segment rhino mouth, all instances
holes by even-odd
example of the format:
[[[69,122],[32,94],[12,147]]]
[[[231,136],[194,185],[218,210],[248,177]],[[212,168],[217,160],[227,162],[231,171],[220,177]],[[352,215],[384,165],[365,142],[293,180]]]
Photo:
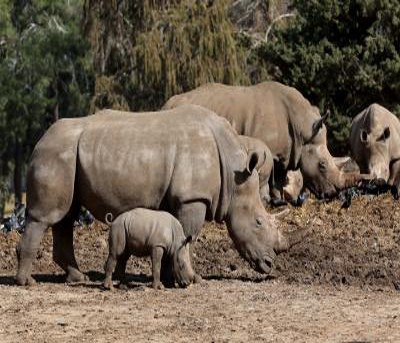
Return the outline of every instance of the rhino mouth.
[[[179,287],[183,288],[187,288],[190,284],[192,282],[184,280],[182,280],[178,281],[178,283]]]
[[[339,190],[334,186],[332,184],[332,188],[329,190],[321,190],[317,189],[314,185],[311,184],[306,187],[320,200],[330,200],[334,199],[337,195]]]
[[[266,274],[270,274],[274,266],[272,257],[266,256],[262,258],[257,260],[258,261],[254,264],[253,269],[260,273]]]

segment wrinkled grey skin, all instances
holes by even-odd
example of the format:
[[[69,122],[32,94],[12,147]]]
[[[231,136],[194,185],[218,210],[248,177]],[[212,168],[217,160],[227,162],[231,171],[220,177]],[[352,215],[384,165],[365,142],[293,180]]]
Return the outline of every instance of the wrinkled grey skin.
[[[264,82],[250,87],[230,86],[215,83],[207,84],[189,92],[174,96],[164,105],[165,109],[177,107],[182,104],[192,103],[203,106],[226,118],[240,134],[260,139],[269,147],[273,156],[279,158],[274,168],[275,177],[277,184],[283,186],[287,170],[295,170],[300,168],[304,178],[305,186],[320,198],[336,196],[338,190],[344,186],[356,183],[363,176],[349,175],[340,172],[333,161],[327,147],[326,128],[317,108],[313,106],[295,89],[276,82]]]
[[[119,272],[123,275],[119,275],[120,282],[125,283],[125,269],[127,261],[132,254],[139,257],[151,255],[152,265],[153,283],[152,285],[154,289],[162,289],[163,285],[160,281],[161,262],[164,254],[170,258],[172,262],[172,270],[175,279],[181,287],[187,287],[194,279],[194,274],[191,263],[189,253],[189,244],[191,240],[191,236],[185,237],[182,227],[178,220],[168,213],[163,211],[157,211],[141,208],[137,208],[119,215],[111,225],[109,235],[109,255],[105,267],[105,274],[104,287],[107,289],[113,289],[112,278],[112,274],[119,259],[123,268]]]
[[[385,108],[377,104],[372,104],[360,113],[353,119],[351,128],[350,141],[352,156],[359,166],[362,173],[370,173],[373,178],[378,179],[382,179],[390,185],[395,185],[399,189],[400,181],[400,124],[398,118]]]
[[[82,118],[58,120],[45,134],[34,149],[28,169],[27,184],[27,224],[17,248],[18,264],[16,283],[23,285],[34,282],[31,273],[32,263],[46,228],[53,226],[53,259],[67,274],[67,282],[81,281],[86,278],[79,270],[73,250],[73,224],[80,206],[84,206],[99,220],[103,220],[109,211],[115,217],[124,212],[138,207],[164,210],[174,215],[182,224],[185,235],[196,238],[205,220],[226,221],[229,233],[241,255],[259,272],[270,273],[276,253],[286,250],[294,241],[286,239],[273,224],[273,217],[267,214],[260,199],[258,175],[255,168],[260,158],[256,151],[248,155],[240,144],[237,134],[226,120],[199,106],[189,105],[165,112],[135,113],[112,111],[102,111],[95,115]],[[302,235],[293,234],[295,241]]]
[[[248,153],[253,151],[257,151],[262,158],[261,159],[256,167],[259,177],[260,196],[263,203],[265,205],[269,203],[271,199],[270,192],[270,183],[272,183],[271,177],[273,177],[273,170],[274,162],[273,157],[270,150],[267,145],[258,139],[246,136],[239,135],[239,139],[241,143],[245,148]]]

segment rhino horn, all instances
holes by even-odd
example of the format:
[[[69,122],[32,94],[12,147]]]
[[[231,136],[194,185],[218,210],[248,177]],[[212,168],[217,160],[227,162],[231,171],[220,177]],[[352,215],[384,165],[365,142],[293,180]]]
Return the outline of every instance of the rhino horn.
[[[278,219],[283,217],[287,215],[290,211],[288,208],[285,209],[277,213],[275,213],[273,214],[274,218]]]
[[[310,229],[300,228],[296,230],[285,235],[283,235],[279,230],[278,233],[278,243],[276,249],[275,248],[276,253],[287,252],[290,248],[304,240],[304,238],[310,234]]]

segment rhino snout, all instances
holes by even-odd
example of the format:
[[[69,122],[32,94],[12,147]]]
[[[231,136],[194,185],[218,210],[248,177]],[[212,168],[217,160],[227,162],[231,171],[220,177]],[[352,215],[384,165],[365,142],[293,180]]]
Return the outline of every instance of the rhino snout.
[[[372,168],[369,169],[371,170],[370,174],[371,174],[373,178],[378,180],[381,179],[387,182],[389,178],[389,170],[388,166],[376,166]]]
[[[258,260],[256,266],[255,270],[258,272],[266,274],[270,274],[273,268],[274,268],[273,260],[270,256],[266,256],[261,259]]]
[[[187,280],[180,280],[179,279],[178,284],[181,288],[187,288],[191,283],[191,281]]]

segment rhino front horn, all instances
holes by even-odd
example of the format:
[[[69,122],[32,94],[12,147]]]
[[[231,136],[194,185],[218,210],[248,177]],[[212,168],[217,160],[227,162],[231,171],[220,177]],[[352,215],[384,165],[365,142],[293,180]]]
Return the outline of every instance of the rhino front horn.
[[[309,229],[300,228],[295,231],[288,233],[284,236],[279,230],[278,235],[278,246],[276,250],[276,253],[287,252],[290,248],[304,240],[304,238],[310,234],[311,230]]]

